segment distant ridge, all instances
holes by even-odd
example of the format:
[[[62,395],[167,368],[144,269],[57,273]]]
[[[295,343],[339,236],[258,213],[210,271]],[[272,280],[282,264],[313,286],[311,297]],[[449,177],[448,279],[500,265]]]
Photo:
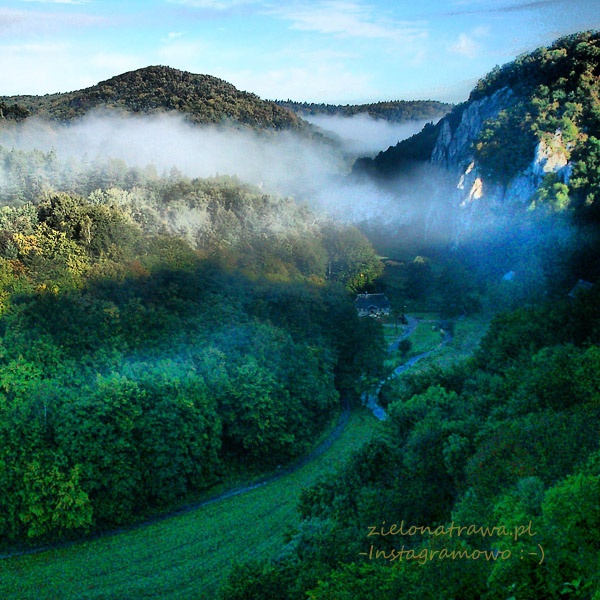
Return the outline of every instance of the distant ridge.
[[[83,116],[95,109],[105,108],[131,113],[153,114],[177,111],[183,114],[192,122],[200,124],[233,124],[259,129],[305,129],[308,125],[290,111],[270,101],[263,100],[254,94],[239,90],[230,83],[212,76],[196,74],[164,66],[149,66],[113,77],[88,88],[76,91],[38,96],[10,96],[0,97],[0,105],[11,107],[12,111],[5,111],[7,119],[12,114],[18,114],[22,117],[24,113],[58,121],[69,121]]]
[[[313,103],[275,100],[277,104],[292,111],[300,117],[321,116],[331,116],[350,117],[367,114],[371,117],[397,123],[403,123],[409,121],[437,120],[450,112],[454,108],[452,104],[429,100],[408,101],[404,100],[384,101],[366,104],[348,105],[335,105],[320,103]]]

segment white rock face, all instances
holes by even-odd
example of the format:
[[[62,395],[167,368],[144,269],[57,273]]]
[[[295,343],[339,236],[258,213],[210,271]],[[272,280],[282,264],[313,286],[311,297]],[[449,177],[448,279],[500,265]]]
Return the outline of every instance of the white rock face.
[[[538,187],[544,176],[549,173],[556,173],[562,183],[568,183],[571,172],[571,168],[565,150],[565,145],[562,138],[562,132],[558,129],[554,135],[552,142],[549,144],[543,140],[537,145],[532,167],[532,173]]]
[[[500,111],[510,105],[513,94],[509,88],[502,88],[489,97],[470,103],[462,113],[461,121],[453,132],[449,121],[446,117],[442,125],[442,129],[433,151],[431,160],[432,164],[444,167],[449,170],[463,169],[473,161],[472,144],[478,136],[486,120],[496,117]]]
[[[502,88],[489,97],[470,103],[463,112],[459,123],[453,128],[448,117],[443,120],[440,133],[432,154],[431,163],[446,170],[456,182],[452,190],[444,190],[436,209],[429,214],[429,226],[434,228],[441,223],[451,221],[455,246],[459,245],[462,238],[476,227],[485,227],[486,222],[505,212],[501,208],[513,204],[529,204],[547,173],[556,173],[562,182],[568,183],[571,167],[566,154],[561,132],[557,131],[550,143],[542,140],[532,153],[532,162],[505,186],[487,181],[477,165],[472,145],[478,137],[486,120],[496,117],[500,111],[509,107],[514,100],[514,93],[508,88]]]

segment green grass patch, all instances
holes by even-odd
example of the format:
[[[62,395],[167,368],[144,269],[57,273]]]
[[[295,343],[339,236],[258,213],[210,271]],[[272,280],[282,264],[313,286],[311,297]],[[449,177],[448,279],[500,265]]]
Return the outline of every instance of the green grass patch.
[[[488,328],[491,319],[482,316],[473,316],[462,318],[454,322],[454,335],[450,342],[441,346],[437,346],[431,354],[422,358],[406,371],[386,382],[383,387],[380,398],[381,405],[386,407],[388,403],[401,398],[408,399],[405,379],[415,375],[425,374],[433,369],[438,370],[448,368],[472,356],[478,345]],[[399,353],[394,353],[386,364],[390,372],[397,366],[407,361],[399,357]],[[418,327],[410,339],[417,335]],[[420,323],[419,328],[424,324]]]
[[[439,312],[423,311],[413,311],[410,315],[417,319],[421,321],[430,321],[435,323],[440,320]]]
[[[429,356],[424,358],[414,368],[425,368],[432,365],[436,365],[443,368],[448,367],[467,358],[473,354],[487,330],[490,322],[488,318],[480,316],[466,317],[455,322],[454,329],[454,334],[451,342]]]
[[[463,318],[454,322],[454,333],[451,342],[436,349],[436,351],[417,362],[408,372],[412,374],[426,370],[433,366],[444,368],[448,367],[467,358],[472,355],[488,328],[491,319],[477,315]],[[427,351],[427,345],[432,343],[435,348],[435,338],[437,334],[437,346],[441,339],[440,332],[431,332],[431,324],[421,323],[410,339],[414,342],[409,357],[419,354],[417,343]],[[422,336],[419,341],[418,335]]]
[[[410,350],[406,354],[396,351],[390,353],[388,360],[385,361],[385,365],[390,371],[415,356],[437,349],[443,341],[443,337],[437,326],[438,319],[434,318],[438,313],[427,313],[427,320],[423,319],[422,315],[418,315],[419,319],[418,325],[408,339],[410,342]],[[399,333],[392,336],[386,335],[386,342],[389,344],[402,335],[401,328]]]
[[[337,440],[320,456],[297,471],[242,495],[229,498],[172,518],[137,529],[35,554],[0,560],[0,597],[7,600],[132,599],[142,598],[185,599],[215,598],[219,588],[233,564],[250,559],[267,559],[277,557],[283,546],[283,533],[300,522],[295,509],[301,491],[336,470],[372,436],[379,426],[372,414],[363,409],[353,409],[347,425]]]
[[[383,323],[383,330],[385,341],[389,344],[396,340],[398,337],[402,336],[405,330],[405,326],[401,324],[395,325],[397,324],[387,323],[389,324]]]
[[[407,359],[435,349],[443,342],[443,336],[439,329],[429,322],[419,322],[419,325],[408,339],[411,341],[411,347],[406,357]]]

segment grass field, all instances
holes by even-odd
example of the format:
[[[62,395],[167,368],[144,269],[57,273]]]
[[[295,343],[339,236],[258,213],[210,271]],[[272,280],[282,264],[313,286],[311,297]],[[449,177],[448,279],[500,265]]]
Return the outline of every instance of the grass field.
[[[443,336],[437,328],[433,331],[432,324],[428,322],[419,322],[419,324],[413,333],[410,337],[411,346],[406,358],[408,359],[414,356],[420,355],[435,349],[443,342]]]
[[[287,528],[299,524],[295,509],[301,491],[343,464],[349,456],[372,436],[378,425],[372,414],[363,409],[353,409],[347,425],[340,436],[326,452],[294,473],[245,493],[145,527],[37,554],[0,560],[0,597],[4,600],[59,600],[78,599],[128,600],[142,598],[179,599],[216,599],[218,589],[233,564],[250,559],[277,557],[283,546],[283,534]]]
[[[433,325],[435,325],[439,319],[437,313],[420,313],[417,315],[410,315],[418,318],[419,322],[416,328],[409,337],[410,345],[410,350],[406,354],[396,351],[390,353],[386,362],[386,368],[392,369],[411,358],[433,350],[439,347],[443,340],[443,336],[437,328],[433,329]],[[402,334],[404,328],[400,327],[397,333],[395,325],[388,324],[384,326],[384,331],[386,343],[389,344],[396,340]]]
[[[435,365],[442,368],[448,367],[467,358],[472,355],[488,328],[490,320],[488,317],[477,315],[454,321],[454,332],[451,342],[438,348],[435,352],[421,360],[410,369],[410,373],[415,373]],[[432,332],[430,324],[421,323],[410,340],[415,342],[409,355],[419,354],[415,350],[423,347],[425,352],[440,343],[440,332]],[[416,337],[422,327],[429,331],[423,330],[421,339]]]

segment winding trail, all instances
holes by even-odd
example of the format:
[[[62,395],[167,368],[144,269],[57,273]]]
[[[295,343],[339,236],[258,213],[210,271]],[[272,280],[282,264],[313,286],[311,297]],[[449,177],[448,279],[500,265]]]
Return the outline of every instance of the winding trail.
[[[98,539],[111,537],[126,532],[135,530],[182,515],[227,499],[244,494],[294,473],[320,456],[339,438],[348,422],[350,414],[350,403],[344,399],[342,406],[342,411],[335,426],[326,438],[310,452],[287,466],[250,484],[225,491],[196,503],[185,505],[177,509],[138,523],[108,531],[94,533],[82,539],[39,547],[22,549],[11,552],[0,554],[0,560],[17,556],[37,554],[56,549],[63,548]],[[397,367],[387,378],[380,381],[375,389],[363,394],[363,402],[379,420],[385,420],[387,415],[384,409],[377,404],[378,395],[384,383],[402,373],[410,368],[421,359],[431,354],[450,341],[452,336],[446,333],[442,342],[438,347],[411,358],[405,363]],[[413,334],[419,324],[419,320],[413,317],[407,317],[408,323],[404,333],[388,346],[388,352],[392,352],[398,349],[399,343]]]
[[[398,350],[400,342],[410,337],[414,332],[419,324],[419,320],[413,317],[406,316],[407,324],[405,329],[402,335],[392,342],[388,347],[388,353]]]
[[[103,570],[98,572],[99,582],[95,579],[96,574],[87,578],[80,586],[91,584],[105,590],[124,585],[122,572],[129,576],[147,578],[150,583],[140,587],[146,597],[160,597],[167,590],[156,573],[162,568],[162,564],[154,554],[154,550],[144,545],[142,550],[135,544],[123,552],[115,550],[122,543],[117,536],[153,525],[213,505],[212,510],[217,512],[221,510],[217,503],[236,497],[243,497],[259,487],[264,489],[259,495],[271,495],[270,488],[262,487],[290,476],[293,481],[296,473],[326,453],[345,433],[352,414],[349,403],[345,401],[335,423],[325,437],[312,451],[286,466],[249,484],[220,492],[194,503],[132,525],[109,531],[99,532],[79,540],[34,548],[22,548],[0,556],[0,560],[25,555],[38,555],[48,552],[44,557],[31,559],[37,562],[26,562],[29,573],[22,581],[29,594],[22,598],[56,597],[60,585],[73,587],[72,581],[59,571],[64,563],[53,555],[52,551],[74,546],[82,546],[82,553],[76,552],[77,560],[66,561],[86,571],[88,557],[102,556],[99,563]],[[174,590],[185,584],[190,589],[196,589],[196,579],[204,577],[202,585],[216,589],[221,584],[198,571],[198,557],[205,557],[214,568],[220,568],[220,563],[211,555],[215,551],[211,544],[197,542],[204,535],[192,528],[192,535],[185,529],[182,541],[172,542],[167,549],[160,549],[166,558],[177,550],[174,570],[184,564],[194,575],[187,583],[166,578],[167,584]],[[389,350],[393,351],[402,340],[412,335],[419,323],[416,319],[410,317],[408,325],[400,336],[391,344]],[[436,349],[412,358],[396,368],[390,377],[396,376]],[[232,531],[246,531],[246,513],[242,511],[237,519],[233,520]],[[102,551],[85,548],[88,543],[100,539],[107,539],[109,543],[101,545]],[[35,577],[45,582],[42,588],[53,595],[41,596]],[[69,598],[84,597],[76,592],[90,591],[85,588],[75,586]],[[262,519],[265,511],[250,512],[259,523]],[[379,406],[379,412],[373,411],[376,417],[385,419],[387,413]],[[373,401],[376,407],[377,395],[386,379],[378,384]],[[88,597],[110,597],[98,591]],[[110,568],[105,566],[107,553],[111,556]],[[445,337],[442,344],[450,340]],[[0,576],[0,589],[3,584]],[[177,591],[177,598],[182,595]],[[235,545],[236,552],[240,549]],[[186,550],[181,550],[186,545]]]
[[[0,554],[0,560],[25,555],[37,554],[56,549],[68,547],[98,539],[112,537],[126,532],[140,529],[196,510],[227,499],[244,494],[294,473],[326,452],[340,436],[349,421],[350,413],[350,404],[346,398],[342,403],[342,410],[335,426],[324,440],[317,445],[311,452],[297,459],[287,466],[279,469],[274,473],[263,477],[251,484],[231,489],[207,498],[199,502],[182,506],[175,510],[164,513],[141,522],[108,531],[98,532],[77,540],[38,547],[22,549],[11,552]]]
[[[377,402],[382,386],[388,381],[403,373],[409,369],[420,360],[428,356],[437,351],[452,340],[452,335],[444,330],[444,335],[442,341],[437,347],[410,358],[409,360],[395,368],[387,378],[380,380],[374,389],[364,393],[362,399],[367,408],[372,411],[376,418],[384,421],[387,417],[387,413]],[[414,332],[419,324],[419,320],[412,317],[407,317],[408,325],[404,333],[387,347],[389,353],[397,350],[401,341],[410,337]]]

